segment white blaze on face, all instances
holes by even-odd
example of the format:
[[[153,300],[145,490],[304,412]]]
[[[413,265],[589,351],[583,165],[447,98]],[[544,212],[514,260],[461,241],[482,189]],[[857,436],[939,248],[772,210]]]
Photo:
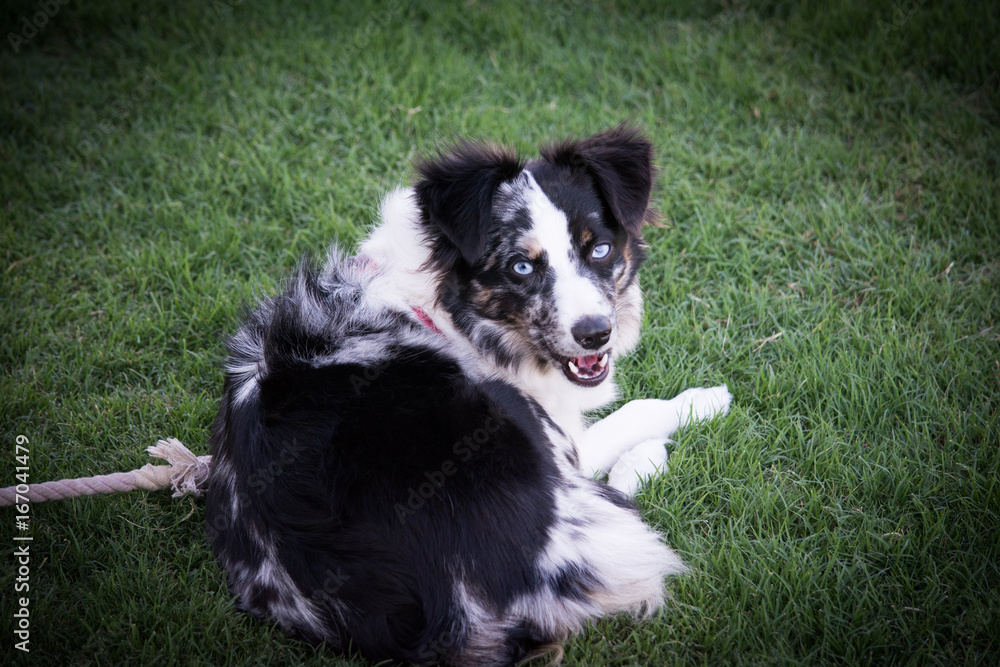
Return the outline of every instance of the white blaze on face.
[[[526,237],[546,253],[549,269],[555,276],[553,297],[561,338],[559,344],[565,354],[572,356],[571,352],[581,349],[570,332],[575,323],[587,316],[602,316],[614,323],[614,308],[593,282],[583,273],[582,260],[573,245],[566,214],[547,197],[529,172],[524,172],[528,179],[528,185],[523,194],[533,226]]]

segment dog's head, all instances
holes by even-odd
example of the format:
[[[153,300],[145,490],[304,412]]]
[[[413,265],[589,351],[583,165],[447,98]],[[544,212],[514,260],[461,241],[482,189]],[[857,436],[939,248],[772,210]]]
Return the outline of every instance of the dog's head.
[[[621,127],[581,140],[570,140],[542,149],[540,158],[526,163],[504,148],[467,142],[417,165],[421,177],[415,187],[423,231],[432,250],[432,263],[442,276],[438,297],[460,330],[501,364],[513,367],[530,360],[541,369],[559,369],[570,382],[583,387],[599,386],[609,375],[612,358],[633,348],[638,339],[642,309],[636,273],[644,257],[641,226],[653,217],[648,205],[654,176],[651,144],[635,130]]]

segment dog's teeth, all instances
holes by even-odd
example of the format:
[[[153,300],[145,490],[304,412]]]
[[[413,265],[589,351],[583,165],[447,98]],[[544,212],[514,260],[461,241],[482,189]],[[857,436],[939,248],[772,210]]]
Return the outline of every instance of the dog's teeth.
[[[609,357],[609,356],[606,352],[599,358],[598,363],[598,367],[603,368],[607,365]]]
[[[574,374],[579,375],[580,373],[578,366],[571,360],[567,362],[570,369]]]

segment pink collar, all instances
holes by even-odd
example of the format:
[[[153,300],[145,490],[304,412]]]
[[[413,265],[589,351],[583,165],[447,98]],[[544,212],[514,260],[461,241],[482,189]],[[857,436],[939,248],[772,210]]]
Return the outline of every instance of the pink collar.
[[[411,308],[421,323],[436,334],[443,335],[443,333],[434,323],[430,316],[420,307],[415,306]],[[363,273],[373,271],[379,267],[373,259],[366,255],[360,254],[354,258],[360,265],[359,270]]]
[[[440,335],[444,334],[434,323],[428,314],[422,309],[419,307],[415,306],[411,308],[420,322],[432,331]]]

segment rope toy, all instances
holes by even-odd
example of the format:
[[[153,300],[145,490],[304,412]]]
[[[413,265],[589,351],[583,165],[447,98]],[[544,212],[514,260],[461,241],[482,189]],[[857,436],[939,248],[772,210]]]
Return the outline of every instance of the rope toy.
[[[199,497],[206,490],[210,473],[211,455],[196,456],[179,441],[171,437],[145,449],[150,456],[167,461],[168,465],[155,465],[150,463],[137,470],[98,476],[0,488],[0,506],[11,506],[18,502],[39,502],[91,495],[140,490],[152,491],[173,488],[173,497],[180,497],[189,493]]]

